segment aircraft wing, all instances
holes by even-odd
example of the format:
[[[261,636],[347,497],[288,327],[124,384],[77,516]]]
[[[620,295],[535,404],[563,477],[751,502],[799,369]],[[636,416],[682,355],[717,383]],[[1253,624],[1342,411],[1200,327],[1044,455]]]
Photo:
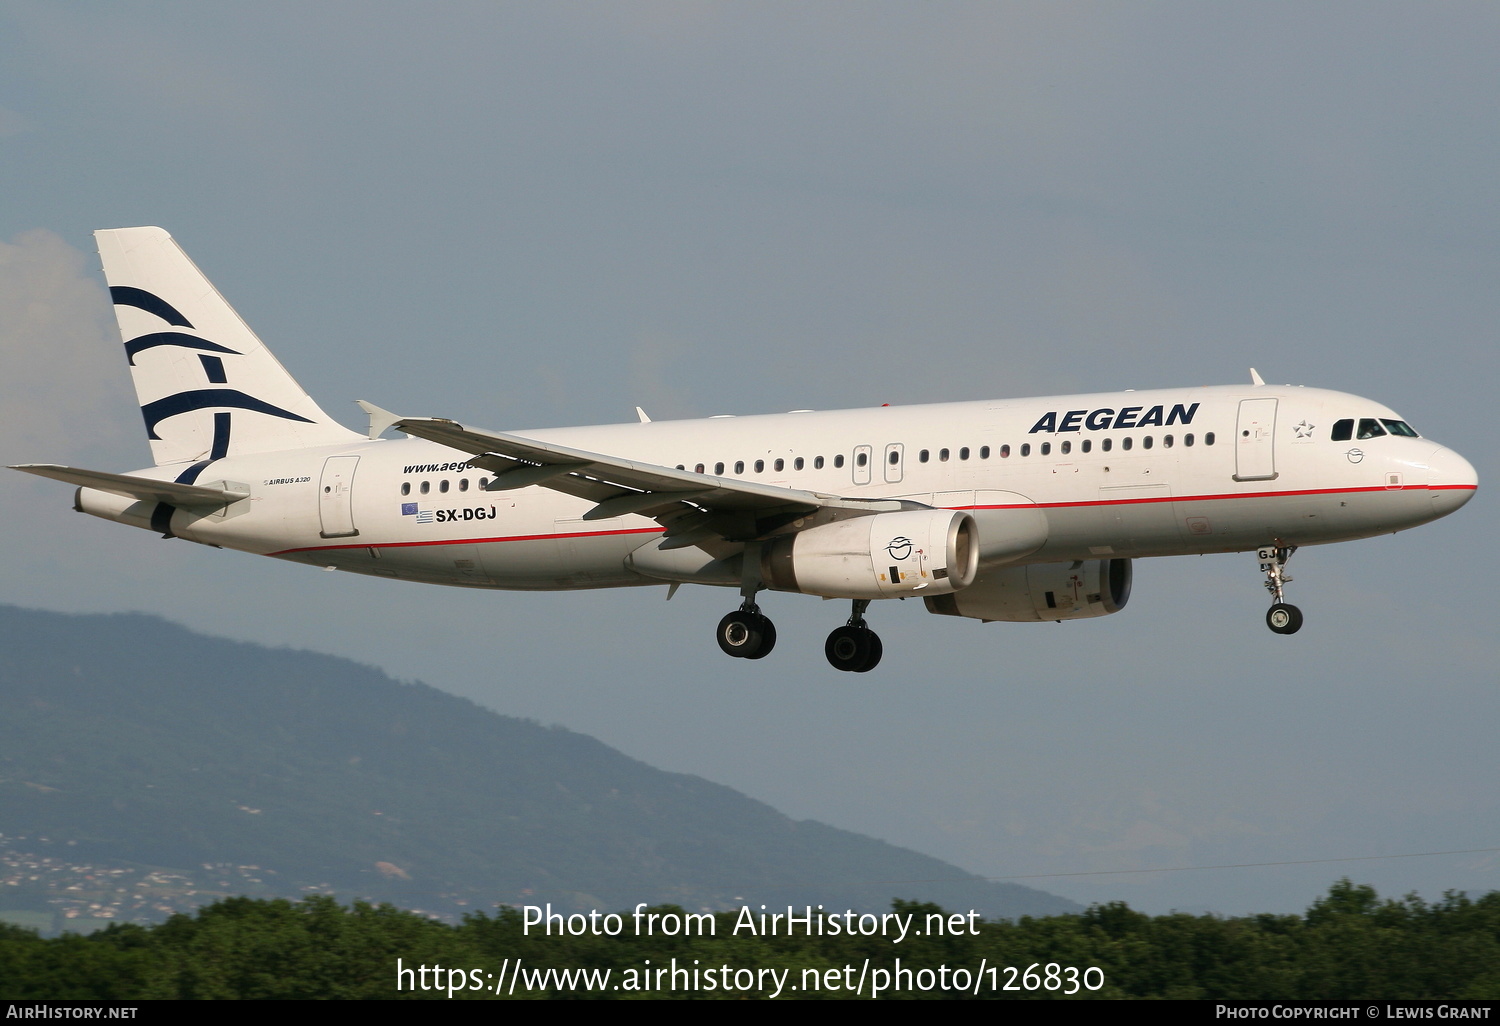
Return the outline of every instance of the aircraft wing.
[[[482,431],[440,418],[401,418],[361,402],[372,419],[372,429],[388,427],[474,455],[469,464],[497,475],[487,486],[491,491],[538,485],[595,502],[583,519],[600,520],[636,513],[655,519],[667,529],[663,548],[706,547],[757,540],[801,520],[804,527],[854,515],[921,508],[920,504],[904,500],[867,500],[689,472],[574,448],[519,435]]]
[[[248,492],[213,488],[48,464],[13,465],[9,468],[130,498],[163,503],[186,508],[219,508],[249,496]]]

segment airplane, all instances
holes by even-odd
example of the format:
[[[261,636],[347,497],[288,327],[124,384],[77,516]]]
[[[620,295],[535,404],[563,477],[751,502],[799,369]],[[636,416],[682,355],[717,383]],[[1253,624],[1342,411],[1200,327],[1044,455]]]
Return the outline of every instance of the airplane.
[[[717,644],[730,656],[757,660],[772,652],[777,632],[755,601],[765,589],[851,601],[851,615],[828,635],[824,656],[838,670],[866,673],[881,660],[883,645],[864,617],[875,600],[921,598],[930,613],[995,621],[1064,621],[1112,614],[1126,607],[1136,558],[1255,550],[1271,599],[1266,622],[1279,635],[1299,631],[1304,615],[1285,601],[1286,562],[1298,548],[1398,532],[1448,515],[1474,496],[1478,475],[1462,456],[1421,436],[1391,408],[1354,395],[1302,386],[1234,385],[656,422],[638,408],[636,424],[496,432],[438,418],[403,417],[361,400],[370,428],[363,436],[334,420],[302,389],[164,229],[138,226],[94,233],[156,465],[123,475],[41,463],[12,468],[77,485],[74,510],[175,538],[394,580],[492,589],[557,590],[644,586],[708,585],[737,589],[742,602],[717,625]]]

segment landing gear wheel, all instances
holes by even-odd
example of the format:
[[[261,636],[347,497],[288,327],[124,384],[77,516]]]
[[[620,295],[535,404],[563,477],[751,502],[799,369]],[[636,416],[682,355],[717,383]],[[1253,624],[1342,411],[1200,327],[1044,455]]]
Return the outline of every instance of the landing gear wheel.
[[[1267,614],[1267,623],[1272,631],[1279,634],[1288,635],[1296,633],[1303,624],[1303,615],[1298,607],[1283,603],[1276,603],[1271,606]]]
[[[883,647],[878,636],[865,625],[844,625],[831,632],[825,644],[825,654],[830,664],[837,669],[849,672],[866,672],[874,668],[879,662],[883,652]]]
[[[770,653],[774,647],[777,639],[776,630],[773,621],[761,614],[756,614],[759,618],[762,637],[760,646],[757,651],[744,655],[748,659],[761,659]]]
[[[741,609],[729,613],[719,622],[716,637],[721,650],[730,656],[755,659],[762,658],[771,651],[776,639],[775,629],[770,620],[758,612]]]

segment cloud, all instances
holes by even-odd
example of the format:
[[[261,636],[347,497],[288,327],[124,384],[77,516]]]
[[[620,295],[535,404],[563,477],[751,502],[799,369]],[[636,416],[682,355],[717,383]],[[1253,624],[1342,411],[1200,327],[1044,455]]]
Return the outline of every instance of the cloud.
[[[0,245],[0,359],[5,371],[0,377],[0,408],[5,412],[6,430],[0,441],[0,458],[4,463],[58,461],[139,432],[104,285],[86,271],[85,256],[51,231],[33,228]]]

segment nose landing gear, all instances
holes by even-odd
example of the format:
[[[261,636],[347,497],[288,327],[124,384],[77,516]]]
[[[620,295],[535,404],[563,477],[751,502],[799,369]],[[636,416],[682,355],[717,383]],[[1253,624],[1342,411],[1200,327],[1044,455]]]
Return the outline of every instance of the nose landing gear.
[[[1285,566],[1297,547],[1276,545],[1259,548],[1260,569],[1266,574],[1265,586],[1272,595],[1273,603],[1267,613],[1267,624],[1272,631],[1279,634],[1288,635],[1296,633],[1303,626],[1303,615],[1299,608],[1284,602],[1283,588],[1294,579],[1285,573]]]
[[[863,614],[870,600],[854,600],[852,615],[847,623],[831,632],[825,644],[825,654],[830,664],[837,669],[850,672],[868,672],[878,664],[883,654],[883,647],[878,635],[867,626]]]

